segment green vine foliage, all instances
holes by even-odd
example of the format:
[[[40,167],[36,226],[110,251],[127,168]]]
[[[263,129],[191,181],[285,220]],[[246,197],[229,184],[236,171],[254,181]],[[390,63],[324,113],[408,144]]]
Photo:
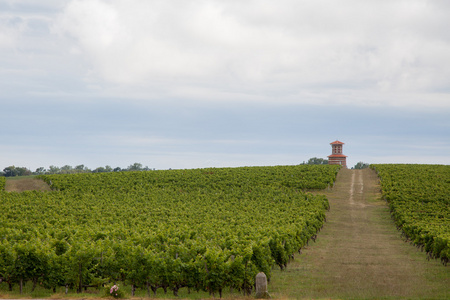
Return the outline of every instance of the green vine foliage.
[[[51,184],[52,192],[30,192],[14,193],[0,192],[0,277],[10,285],[28,281],[37,282],[50,289],[66,285],[80,292],[84,286],[120,282],[126,282],[137,288],[155,291],[159,289],[170,290],[176,295],[181,287],[188,287],[192,290],[203,290],[215,295],[230,287],[248,294],[252,291],[255,275],[262,270],[270,279],[272,267],[277,265],[284,270],[293,253],[301,249],[323,224],[329,204],[326,197],[309,193],[308,189],[322,189],[333,185],[340,166],[325,165],[223,168],[91,174],[47,175],[39,177]]]
[[[6,182],[6,178],[2,176],[0,176],[0,191],[4,191],[5,189]]]
[[[370,167],[377,170],[380,180],[383,196],[388,202],[392,214],[398,227],[411,242],[423,249],[428,253],[429,258],[440,258],[444,264],[447,264],[450,258],[450,165],[419,165],[397,164],[377,164]]]

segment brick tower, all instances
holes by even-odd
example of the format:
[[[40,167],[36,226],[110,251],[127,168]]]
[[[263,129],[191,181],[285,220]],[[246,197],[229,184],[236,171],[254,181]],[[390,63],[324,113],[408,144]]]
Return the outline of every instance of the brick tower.
[[[332,146],[332,154],[328,156],[328,164],[337,164],[341,165],[346,168],[346,158],[347,156],[343,154],[343,147],[344,143],[337,140],[329,144]]]

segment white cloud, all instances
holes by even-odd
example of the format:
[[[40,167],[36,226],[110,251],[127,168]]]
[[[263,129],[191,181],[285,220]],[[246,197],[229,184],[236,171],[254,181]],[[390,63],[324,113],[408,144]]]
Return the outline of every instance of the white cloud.
[[[24,26],[22,22],[11,17],[12,16],[4,15],[0,14],[0,50],[5,49],[9,49],[7,50],[13,49],[16,47],[18,40],[22,32],[23,32]]]
[[[0,25],[0,49],[3,48],[11,48],[14,46],[15,42],[14,34],[7,28],[3,27],[5,26]]]
[[[384,96],[394,93],[427,93],[449,89],[447,79],[450,75],[450,35],[445,29],[450,26],[450,21],[442,11],[448,10],[448,6],[422,1],[318,1],[314,2],[286,0],[281,2],[265,1],[178,1],[72,0],[65,8],[54,25],[55,31],[74,38],[72,48],[86,55],[92,67],[88,80],[100,80],[123,89],[122,93],[154,91],[159,95],[174,96],[190,91],[193,98],[220,98],[232,94],[245,98],[264,94],[269,100],[296,101],[301,97],[305,102],[315,102],[324,97],[326,103],[336,96],[335,91],[339,90],[349,102],[357,103],[405,105],[401,100]],[[449,106],[428,96],[428,103]],[[319,90],[319,97],[304,98],[304,94],[315,94]],[[345,93],[351,88],[353,95]],[[375,100],[369,100],[369,92]],[[356,94],[357,99],[349,100]]]
[[[276,102],[333,105],[376,105],[449,108],[450,104],[448,100],[450,71],[450,31],[449,6],[446,1],[404,0],[384,1],[305,1],[283,0],[276,2],[265,0],[228,1],[206,0],[191,1],[161,0],[152,1],[134,0],[46,0],[33,5],[28,1],[6,1],[8,9],[0,13],[0,61],[4,74],[22,74],[15,77],[4,75],[2,80],[42,87],[33,89],[33,93],[60,95],[68,91],[73,94],[141,99],[167,99]]]

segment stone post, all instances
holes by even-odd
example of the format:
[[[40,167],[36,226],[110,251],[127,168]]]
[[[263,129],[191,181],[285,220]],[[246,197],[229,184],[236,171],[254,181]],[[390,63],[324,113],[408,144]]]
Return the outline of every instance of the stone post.
[[[255,297],[259,299],[265,299],[270,298],[270,296],[267,289],[267,279],[266,275],[262,272],[261,272],[256,275],[255,285],[256,287],[256,295]]]

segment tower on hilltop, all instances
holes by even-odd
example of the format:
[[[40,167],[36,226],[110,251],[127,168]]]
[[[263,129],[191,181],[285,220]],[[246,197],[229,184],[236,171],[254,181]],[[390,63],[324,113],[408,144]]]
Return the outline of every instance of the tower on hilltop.
[[[332,146],[332,154],[328,156],[328,164],[336,164],[341,165],[346,168],[346,160],[347,156],[343,154],[343,147],[344,143],[337,140],[329,144]]]

